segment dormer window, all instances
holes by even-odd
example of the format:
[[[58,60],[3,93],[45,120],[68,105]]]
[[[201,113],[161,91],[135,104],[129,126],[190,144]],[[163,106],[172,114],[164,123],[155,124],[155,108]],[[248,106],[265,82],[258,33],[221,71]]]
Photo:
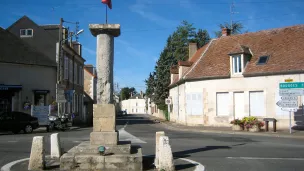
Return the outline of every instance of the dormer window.
[[[20,29],[20,37],[33,37],[33,29]]]
[[[232,73],[235,74],[241,74],[243,71],[242,60],[242,56],[240,55],[234,55],[236,56],[232,56]]]

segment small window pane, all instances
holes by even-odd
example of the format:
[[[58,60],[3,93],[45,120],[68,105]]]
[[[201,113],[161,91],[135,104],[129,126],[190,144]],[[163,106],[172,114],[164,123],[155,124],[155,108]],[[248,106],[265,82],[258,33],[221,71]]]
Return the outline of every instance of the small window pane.
[[[34,35],[33,34],[33,31],[30,29],[27,30],[27,35],[30,36]]]
[[[233,61],[234,69],[234,73],[237,73],[237,58],[235,57],[233,57]]]
[[[238,72],[241,73],[242,71],[241,58],[241,56],[236,57],[238,58]]]
[[[21,29],[20,32],[21,37],[22,36],[26,35],[26,30],[25,29]]]

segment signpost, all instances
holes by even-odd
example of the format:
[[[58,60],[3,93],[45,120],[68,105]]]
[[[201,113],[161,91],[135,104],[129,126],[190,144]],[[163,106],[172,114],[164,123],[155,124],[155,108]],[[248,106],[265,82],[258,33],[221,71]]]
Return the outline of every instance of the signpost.
[[[279,95],[281,96],[281,100],[276,103],[279,107],[283,107],[280,109],[284,111],[289,111],[289,120],[290,134],[292,133],[291,126],[291,112],[296,112],[298,108],[298,96],[300,96],[304,95],[304,82],[291,82],[294,80],[290,79],[285,79],[285,83],[280,83],[279,86],[280,90],[279,91]]]
[[[169,105],[168,106],[168,118],[170,115],[171,110],[170,112],[170,106],[172,103],[172,102],[171,98],[166,98],[165,100],[165,104]]]

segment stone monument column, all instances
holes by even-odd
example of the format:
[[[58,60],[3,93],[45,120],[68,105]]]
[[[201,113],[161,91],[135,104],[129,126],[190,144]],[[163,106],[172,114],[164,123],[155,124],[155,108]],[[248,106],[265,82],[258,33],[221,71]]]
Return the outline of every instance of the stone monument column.
[[[115,107],[113,103],[113,75],[114,53],[114,37],[118,37],[120,34],[120,24],[90,24],[89,27],[91,32],[93,36],[97,37],[97,55],[96,59],[97,65],[97,104],[94,104],[93,109],[93,131],[90,136],[91,145],[116,145],[118,141],[118,133],[116,130],[116,118]]]

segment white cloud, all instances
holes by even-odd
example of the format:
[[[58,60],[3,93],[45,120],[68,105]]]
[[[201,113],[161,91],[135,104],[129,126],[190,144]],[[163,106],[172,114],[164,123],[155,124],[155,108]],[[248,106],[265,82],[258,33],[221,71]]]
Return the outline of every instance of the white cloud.
[[[85,47],[83,47],[83,51],[84,50],[90,54],[91,55],[96,55],[96,51]]]
[[[159,25],[163,27],[174,27],[179,22],[177,21],[168,19],[160,15],[153,12],[148,11],[147,8],[147,3],[151,3],[151,1],[149,0],[137,0],[135,4],[129,7],[131,11],[136,13],[143,17],[144,18],[154,22]]]

